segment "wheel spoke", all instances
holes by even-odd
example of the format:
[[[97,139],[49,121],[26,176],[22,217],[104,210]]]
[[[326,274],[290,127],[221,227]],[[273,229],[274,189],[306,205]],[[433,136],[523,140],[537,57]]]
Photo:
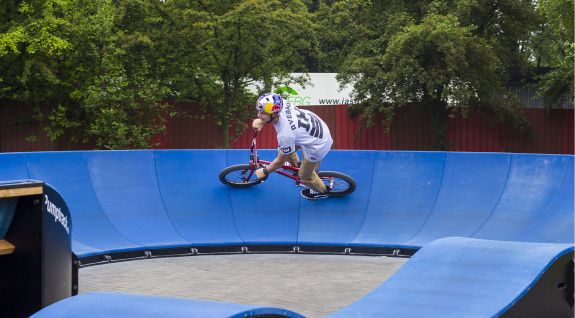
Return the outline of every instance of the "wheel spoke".
[[[250,165],[234,165],[236,166],[231,166],[223,170],[220,174],[219,178],[221,182],[227,185],[234,187],[247,187],[252,186],[258,184],[262,182],[257,176],[254,170],[254,167]]]
[[[252,174],[252,180],[246,178],[249,176],[250,171],[248,170],[237,170],[239,171],[234,171],[228,174],[226,177],[227,180],[234,183],[248,183],[254,179],[255,174],[256,173]]]
[[[323,180],[326,185],[326,186],[330,187],[332,192],[342,192],[346,190],[350,187],[350,184],[345,180],[335,177],[324,177]]]

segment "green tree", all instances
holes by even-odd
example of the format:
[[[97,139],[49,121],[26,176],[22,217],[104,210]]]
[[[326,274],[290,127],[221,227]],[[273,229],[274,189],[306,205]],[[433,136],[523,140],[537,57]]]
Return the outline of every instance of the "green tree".
[[[29,1],[5,0],[0,3],[0,70],[0,99],[7,99],[27,101],[33,104],[38,104],[53,96],[51,87],[61,82],[56,73],[55,63],[66,53],[70,52],[73,46],[69,38],[70,21],[65,17],[73,4],[73,0],[43,0]]]
[[[539,77],[538,92],[544,98],[547,107],[557,104],[562,96],[569,93],[573,96],[574,92],[574,62],[575,58],[574,29],[574,4],[573,0],[538,0],[537,10],[541,21],[537,30],[533,35],[532,41],[530,47],[532,48],[534,65],[537,68],[547,68],[550,70]]]
[[[161,51],[156,48],[156,43],[161,42],[161,33],[155,33],[153,28],[155,8],[143,1],[131,0],[122,1],[102,0],[97,2],[78,0],[69,18],[73,21],[72,38],[75,46],[73,51],[65,55],[62,61],[67,79],[65,85],[66,97],[60,105],[49,117],[51,125],[48,130],[49,136],[54,139],[68,136],[73,145],[86,144],[105,149],[146,148],[151,146],[150,139],[163,130],[169,107],[161,102],[170,91],[162,77],[162,66],[156,62]]]
[[[277,82],[285,82],[290,72],[305,71],[303,53],[313,48],[313,38],[309,31],[313,29],[307,8],[303,2],[298,0],[259,0],[227,1],[206,0],[202,1],[171,1],[169,11],[176,26],[174,37],[179,39],[184,46],[188,47],[188,55],[182,58],[181,78],[177,89],[178,97],[198,100],[208,107],[216,125],[220,126],[224,135],[223,146],[227,149],[230,139],[230,129],[245,127],[244,121],[249,116],[255,114],[253,108],[246,105],[253,105],[256,97],[249,89],[249,85],[260,85],[255,89],[259,91],[269,90]],[[185,87],[194,87],[185,91]]]
[[[53,140],[58,142],[59,148],[82,147],[110,149],[150,147],[150,139],[163,129],[168,107],[160,103],[170,91],[164,79],[167,72],[163,64],[156,62],[163,52],[156,47],[156,42],[161,43],[161,33],[157,32],[159,11],[154,6],[162,1],[152,2],[133,0],[118,1],[106,0],[91,1],[83,0],[30,0],[3,2],[2,10],[10,17],[2,22],[0,37],[0,62],[4,70],[0,84],[0,98],[10,101],[20,101],[32,105],[46,104],[53,106],[53,111],[40,117],[47,123],[47,134]]]
[[[378,114],[384,114],[385,122],[390,123],[397,109],[412,103],[423,104],[433,108],[434,117],[429,119],[436,132],[435,149],[447,149],[446,128],[450,108],[457,106],[477,106],[487,108],[520,127],[525,127],[526,123],[515,98],[507,93],[505,87],[509,67],[522,64],[527,60],[521,53],[521,45],[528,37],[530,31],[529,12],[530,5],[526,1],[516,0],[495,1],[489,4],[477,0],[457,1],[422,1],[416,4],[410,3],[394,2],[388,7],[367,4],[367,12],[378,10],[382,11],[380,22],[368,23],[368,29],[372,31],[365,40],[355,43],[353,49],[343,65],[339,79],[345,84],[352,83],[354,87],[354,97],[356,103],[351,110],[360,114],[365,124],[371,125]],[[511,9],[514,3],[520,9],[516,15]]]

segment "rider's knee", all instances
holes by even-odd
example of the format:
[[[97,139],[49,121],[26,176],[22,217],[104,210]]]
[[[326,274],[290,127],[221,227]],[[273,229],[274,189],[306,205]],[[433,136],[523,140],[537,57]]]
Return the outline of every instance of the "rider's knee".
[[[306,182],[311,182],[312,180],[311,176],[305,175],[302,171],[301,169],[298,174],[299,177],[301,181]]]

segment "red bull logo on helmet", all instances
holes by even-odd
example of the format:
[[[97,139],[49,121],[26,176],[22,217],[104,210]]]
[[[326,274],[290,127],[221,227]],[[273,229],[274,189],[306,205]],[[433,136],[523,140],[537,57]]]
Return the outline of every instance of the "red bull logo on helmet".
[[[265,94],[259,98],[257,105],[257,107],[260,112],[264,112],[270,114],[280,112],[282,108],[283,101],[279,95],[275,94]]]

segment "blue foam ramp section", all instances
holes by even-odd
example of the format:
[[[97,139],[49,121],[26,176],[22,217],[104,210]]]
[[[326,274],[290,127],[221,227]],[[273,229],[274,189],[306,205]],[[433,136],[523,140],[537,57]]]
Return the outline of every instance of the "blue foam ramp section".
[[[374,163],[374,151],[331,151],[322,162],[320,171],[337,171],[352,176],[358,186],[352,195],[332,200],[323,200],[311,201],[303,199],[299,199],[300,209],[299,234],[298,243],[302,245],[310,244],[319,245],[348,245],[357,235],[365,221],[367,211],[366,210],[372,187],[372,174]]]
[[[210,150],[192,152],[188,151],[177,151],[158,151],[154,152],[159,187],[167,213],[172,221],[177,232],[186,240],[196,245],[209,244],[221,245],[234,244],[242,244],[236,229],[231,203],[229,199],[229,189],[220,183],[217,176],[221,170],[227,166],[226,156],[222,156],[222,151]]]
[[[513,155],[507,181],[498,204],[490,217],[482,227],[470,237],[500,240],[515,240],[519,241],[540,222],[544,221],[550,207],[559,194],[569,163],[568,156],[550,155],[538,155],[525,154],[521,155]]]
[[[490,218],[499,201],[502,192],[505,187],[509,172],[512,155],[506,154],[476,153],[446,153],[445,166],[442,179],[442,184],[436,201],[429,217],[412,239],[406,242],[407,245],[421,246],[436,239],[449,236],[471,237]]]
[[[124,251],[142,249],[144,246],[128,239],[112,224],[103,210],[93,188],[86,157],[87,152],[40,152],[26,154],[26,161],[30,176],[39,180],[46,180],[60,192],[65,199],[73,218],[74,226],[72,230],[72,249],[77,255],[88,256],[102,253],[108,251],[120,250]]]
[[[103,317],[112,318],[136,317],[143,318],[161,318],[165,317],[178,318],[200,317],[205,318],[237,318],[265,316],[303,318],[303,316],[288,310],[276,308],[226,303],[203,301],[155,296],[149,296],[118,293],[102,293],[81,294],[58,302],[43,309],[30,317],[37,318],[74,318],[78,317],[91,318],[99,318]]]
[[[299,190],[294,187],[295,181],[278,175],[270,175],[264,183],[250,188],[229,188],[221,183],[215,187],[222,188],[227,188],[229,201],[232,207],[234,220],[241,240],[248,244],[268,244],[272,245],[283,244],[295,244],[297,240],[299,216]],[[246,164],[249,160],[249,152],[244,150],[226,150],[225,154],[228,166],[239,164]],[[271,161],[277,156],[277,150],[258,150],[259,157]],[[216,174],[212,178],[218,179]]]
[[[572,243],[575,235],[573,220],[575,202],[574,201],[574,173],[574,158],[569,155],[561,188],[547,209],[541,215],[540,220],[520,241],[541,242],[568,243]]]
[[[370,190],[369,202],[366,208],[366,218],[360,231],[353,241],[353,245],[369,245],[410,246],[406,244],[422,228],[432,211],[434,207],[442,182],[445,159],[445,153],[441,152],[376,152],[374,160],[372,184]]]
[[[247,163],[249,152],[245,150],[142,150],[138,151],[101,151],[0,154],[0,180],[33,178],[45,181],[55,186],[69,203],[75,224],[72,234],[74,252],[81,257],[104,253],[195,245],[294,244],[357,246],[388,246],[417,249],[438,238],[449,236],[459,236],[489,239],[540,242],[573,243],[573,156],[516,154],[423,152],[359,151],[332,151],[322,163],[321,170],[335,170],[351,175],[357,182],[357,190],[348,197],[314,201],[302,199],[292,180],[273,174],[262,184],[246,189],[229,188],[218,181],[218,173],[228,165]],[[277,156],[277,150],[260,150],[260,157],[271,160]]]
[[[0,181],[17,180],[22,180],[30,178],[27,170],[25,158],[24,154],[20,153],[10,153],[6,154],[0,154]]]
[[[369,294],[345,308],[329,316],[330,318],[351,317],[494,317],[500,315],[521,298],[535,283],[540,276],[560,257],[573,251],[573,245],[497,241],[454,237],[434,241],[421,249],[398,271],[389,279]]]
[[[88,167],[94,191],[103,210],[110,222],[127,238],[147,248],[164,247],[174,247],[191,244],[184,240],[174,227],[173,222],[167,213],[158,184],[153,151],[99,151],[87,153]]]

